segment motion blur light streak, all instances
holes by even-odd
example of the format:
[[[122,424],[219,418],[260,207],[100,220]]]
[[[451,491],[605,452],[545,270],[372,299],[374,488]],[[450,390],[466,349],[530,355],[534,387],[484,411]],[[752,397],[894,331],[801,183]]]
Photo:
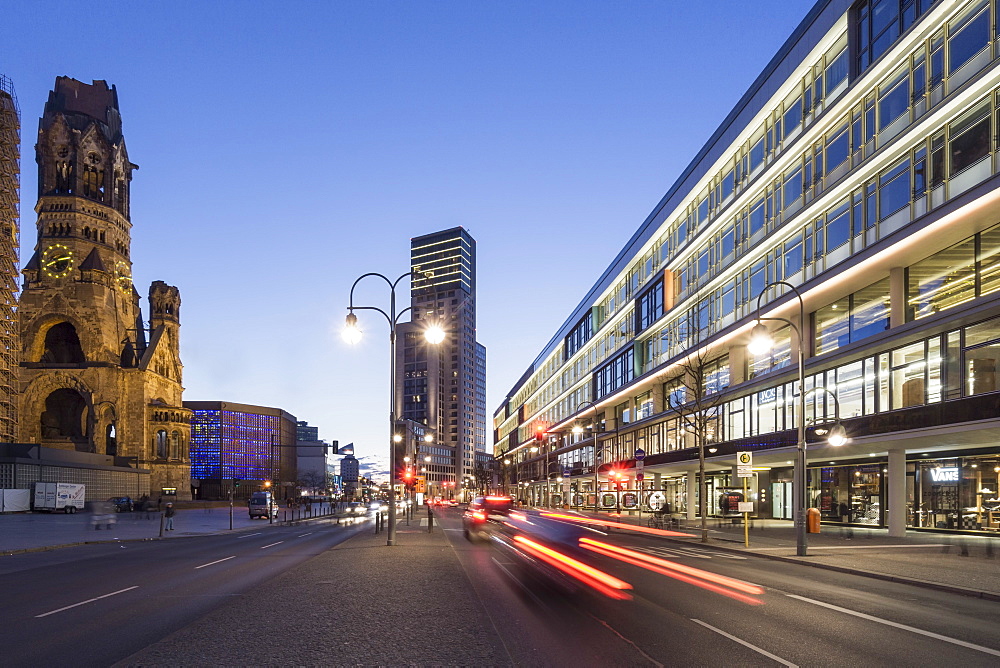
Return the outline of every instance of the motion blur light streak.
[[[759,595],[765,591],[761,587],[699,569],[679,564],[634,551],[585,538],[580,538],[581,547],[612,558],[656,572],[751,605],[762,605],[762,601],[743,594],[739,591]],[[730,591],[718,585],[727,586],[738,591]]]
[[[631,600],[631,595],[624,590],[632,589],[631,585],[615,577],[522,536],[515,536],[514,540],[519,546],[530,554],[544,561],[552,566],[599,591],[608,597],[620,600]]]
[[[617,522],[610,522],[603,520],[577,516],[552,513],[541,513],[541,516],[551,518],[564,520],[577,523],[601,525],[611,527],[642,533],[646,533],[654,535],[677,537],[696,537],[692,534],[675,531],[658,529]]]
[[[604,543],[587,538],[581,538],[580,542],[617,552],[652,564],[679,571],[751,594],[759,595],[763,593],[764,589],[757,585],[689,566],[684,565],[644,553],[617,546]]]

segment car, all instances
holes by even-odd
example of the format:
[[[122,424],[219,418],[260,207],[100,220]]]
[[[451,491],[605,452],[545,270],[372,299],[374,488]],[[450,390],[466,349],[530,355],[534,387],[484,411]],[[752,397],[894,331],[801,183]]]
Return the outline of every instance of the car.
[[[277,501],[270,492],[254,492],[248,501],[249,519],[259,518],[264,519],[275,519],[278,515],[278,506]]]
[[[494,495],[474,497],[463,515],[463,534],[471,542],[482,539],[488,539],[495,528],[496,524],[504,521],[514,506],[512,498],[508,496]]]
[[[108,503],[112,504],[116,513],[125,512],[132,512],[134,509],[134,502],[129,496],[122,496],[120,497],[112,497],[107,500]]]
[[[348,514],[353,515],[360,515],[368,513],[368,508],[365,503],[357,502],[349,502],[345,510]]]
[[[611,573],[600,570],[603,566],[595,560],[595,552],[600,555],[600,549],[594,550],[587,547],[586,542],[600,547],[607,534],[599,528],[576,522],[570,517],[559,517],[543,511],[516,510],[511,512],[491,535],[492,545],[503,555],[502,560],[519,583],[532,591],[534,596],[543,596],[550,592],[558,597],[599,595],[614,600],[631,600],[632,585],[617,578]]]
[[[375,500],[375,501],[370,502],[368,507],[371,512],[388,512],[388,505],[386,501]],[[399,504],[396,505],[399,506]]]

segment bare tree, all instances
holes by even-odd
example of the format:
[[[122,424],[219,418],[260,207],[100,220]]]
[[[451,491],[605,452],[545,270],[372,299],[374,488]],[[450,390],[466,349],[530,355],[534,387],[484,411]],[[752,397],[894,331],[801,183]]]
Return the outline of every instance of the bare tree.
[[[482,461],[477,461],[474,466],[473,471],[473,478],[476,492],[480,494],[486,494],[491,480],[491,472]]]
[[[673,365],[660,376],[667,387],[665,401],[667,408],[677,416],[683,439],[690,434],[698,451],[699,461],[699,513],[701,517],[701,542],[708,542],[707,508],[707,488],[705,472],[705,447],[719,437],[719,420],[723,402],[722,398],[721,375],[713,372],[722,368],[717,357],[707,348],[699,348],[683,360]]]
[[[318,489],[325,490],[326,476],[323,472],[309,470],[300,472],[295,484],[302,489],[316,490]]]

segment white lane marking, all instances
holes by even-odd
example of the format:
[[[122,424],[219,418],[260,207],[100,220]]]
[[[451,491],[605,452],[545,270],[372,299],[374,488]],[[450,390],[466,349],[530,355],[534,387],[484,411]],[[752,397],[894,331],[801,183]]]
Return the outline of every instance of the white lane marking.
[[[228,557],[211,562],[195,567],[195,570],[199,569],[219,563],[235,558],[235,555]]]
[[[239,539],[255,536],[257,535],[261,535],[262,532],[257,532],[249,534],[244,534],[236,537]]]
[[[791,663],[752,644],[700,620],[692,618],[692,621],[753,650],[781,664],[790,668],[797,668],[797,664]]]
[[[304,537],[312,534],[314,532],[307,532],[309,533],[305,533],[298,536],[296,537]]]
[[[134,586],[113,592],[64,607],[41,614],[35,616],[36,618],[40,618],[93,602],[105,598],[138,588],[138,586]]]
[[[914,627],[880,618],[827,603],[792,594],[786,594],[786,596],[799,600],[854,616],[936,639],[999,657],[1000,651],[971,643]]]
[[[285,541],[278,541],[278,542],[263,546],[260,547],[260,549],[266,549],[273,546],[278,545],[284,542]]]

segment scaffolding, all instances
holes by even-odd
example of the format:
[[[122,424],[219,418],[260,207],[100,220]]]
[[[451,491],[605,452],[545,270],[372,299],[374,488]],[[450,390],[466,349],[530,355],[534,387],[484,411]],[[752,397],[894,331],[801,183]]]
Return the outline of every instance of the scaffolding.
[[[17,372],[20,354],[20,346],[17,315],[17,302],[19,287],[19,168],[20,114],[12,83],[8,78],[0,74],[0,442],[17,442],[17,405],[18,401]]]

